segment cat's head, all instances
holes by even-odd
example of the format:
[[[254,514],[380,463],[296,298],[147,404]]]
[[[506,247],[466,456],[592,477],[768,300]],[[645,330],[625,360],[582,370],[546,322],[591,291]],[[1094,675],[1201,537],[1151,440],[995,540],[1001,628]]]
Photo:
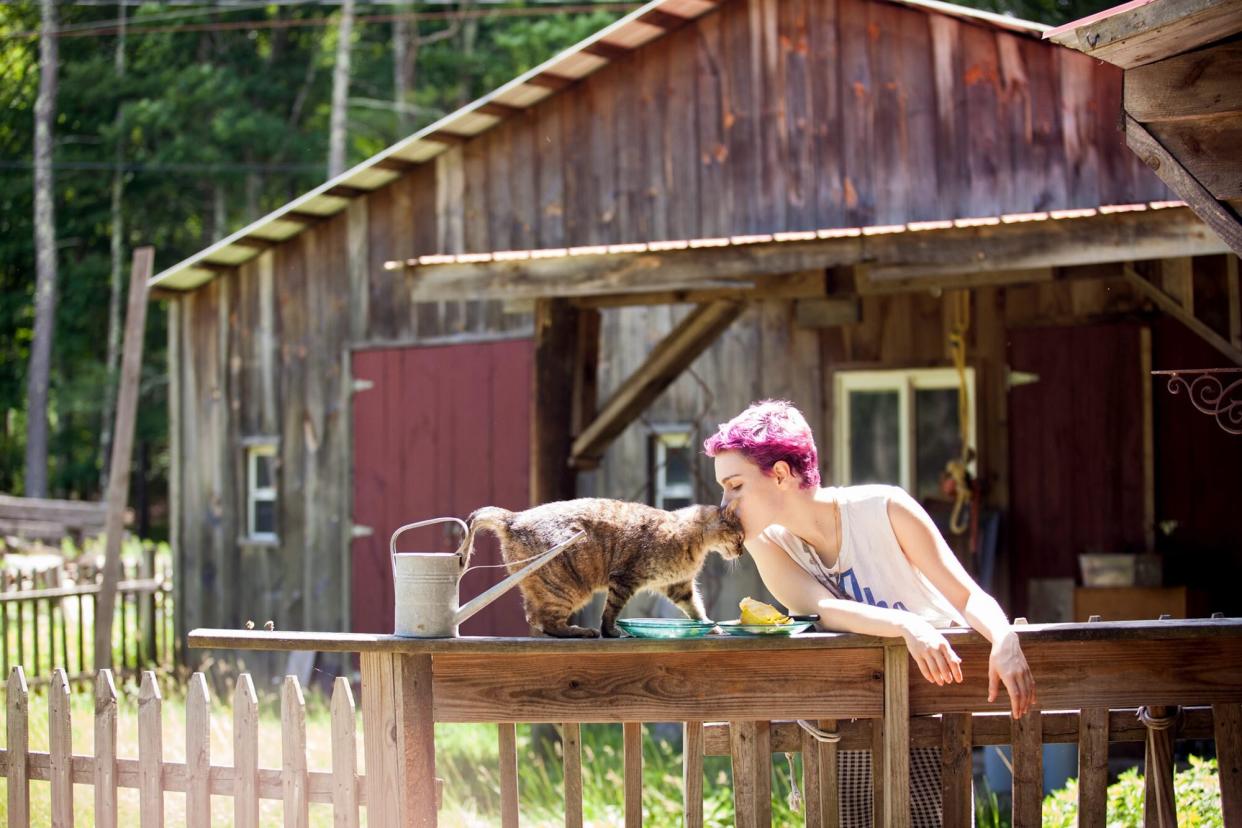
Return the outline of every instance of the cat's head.
[[[737,559],[745,553],[744,533],[739,519],[733,511],[727,511],[716,506],[701,506],[701,515],[704,522],[704,537],[710,549],[716,551],[727,560]]]

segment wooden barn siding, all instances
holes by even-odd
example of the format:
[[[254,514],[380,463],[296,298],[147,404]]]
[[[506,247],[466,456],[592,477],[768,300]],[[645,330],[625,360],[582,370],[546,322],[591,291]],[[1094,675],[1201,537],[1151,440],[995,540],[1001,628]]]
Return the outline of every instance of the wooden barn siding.
[[[349,513],[348,410],[342,355],[351,343],[401,343],[529,329],[529,314],[506,313],[499,303],[410,303],[404,275],[383,270],[384,261],[422,254],[732,234],[975,215],[1163,198],[1165,187],[1122,147],[1113,124],[1121,74],[1076,53],[941,15],[865,0],[737,0],[429,163],[180,302],[179,533],[185,574],[182,628],[271,620],[291,628],[342,629],[347,612],[340,590]],[[712,389],[710,406],[695,381],[684,377],[658,402],[648,419],[698,419],[706,428],[761,396],[790,396],[812,412],[828,463],[831,381],[823,367],[845,362],[897,364],[943,356],[943,314],[936,299],[912,296],[864,299],[864,324],[830,332],[782,332],[792,305],[768,302],[749,311],[694,367]],[[238,440],[257,432],[281,435],[281,546],[276,550],[237,544],[244,512],[244,454]],[[607,311],[602,337],[601,395],[630,370],[685,309],[654,308]],[[646,440],[634,427],[622,437],[591,485],[601,493],[628,497],[645,476]],[[1067,313],[1096,298],[1077,285],[978,291],[977,304],[1027,304]],[[1004,428],[983,438],[981,452],[997,480],[997,500],[1004,503]],[[992,406],[1003,406],[1003,359],[984,354],[980,388]],[[999,348],[1000,307],[991,318],[976,310],[977,336]]]

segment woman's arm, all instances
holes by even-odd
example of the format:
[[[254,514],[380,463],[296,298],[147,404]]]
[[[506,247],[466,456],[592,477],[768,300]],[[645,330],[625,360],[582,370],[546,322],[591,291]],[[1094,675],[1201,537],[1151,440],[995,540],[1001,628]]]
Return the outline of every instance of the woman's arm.
[[[865,603],[838,599],[794,562],[785,551],[760,538],[747,543],[747,548],[755,562],[765,585],[775,598],[793,614],[819,613],[819,629],[888,637],[902,637],[921,672],[928,681],[941,685],[961,681],[960,660],[943,636],[922,618],[906,611],[872,606]]]
[[[899,490],[889,501],[888,513],[896,538],[911,564],[925,575],[935,588],[939,590],[973,627],[993,644],[989,664],[989,701],[995,701],[1000,684],[1004,684],[1011,698],[1013,716],[1020,717],[1036,702],[1034,682],[1017,637],[999,604],[978,585],[965,570],[923,507],[905,491]]]

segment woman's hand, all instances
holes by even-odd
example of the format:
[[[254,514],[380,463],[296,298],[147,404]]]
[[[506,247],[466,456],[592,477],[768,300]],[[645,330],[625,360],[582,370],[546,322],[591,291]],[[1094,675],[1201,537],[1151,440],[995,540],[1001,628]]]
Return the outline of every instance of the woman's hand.
[[[1003,683],[1011,699],[1013,718],[1021,718],[1036,702],[1034,680],[1018,640],[1018,636],[1011,630],[994,641],[989,659],[989,690],[988,701],[993,702],[997,697],[1000,683]]]
[[[940,686],[955,682],[962,683],[961,660],[942,634],[921,618],[916,617],[904,627],[903,636],[910,653],[925,679]]]

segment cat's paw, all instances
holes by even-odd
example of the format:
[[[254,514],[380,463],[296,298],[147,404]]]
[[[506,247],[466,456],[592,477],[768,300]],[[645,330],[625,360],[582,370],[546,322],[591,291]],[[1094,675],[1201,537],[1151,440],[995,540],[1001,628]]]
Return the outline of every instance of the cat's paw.
[[[600,637],[600,632],[594,629],[571,625],[568,625],[559,629],[551,630],[544,630],[549,635],[555,637],[578,638],[596,638]]]

